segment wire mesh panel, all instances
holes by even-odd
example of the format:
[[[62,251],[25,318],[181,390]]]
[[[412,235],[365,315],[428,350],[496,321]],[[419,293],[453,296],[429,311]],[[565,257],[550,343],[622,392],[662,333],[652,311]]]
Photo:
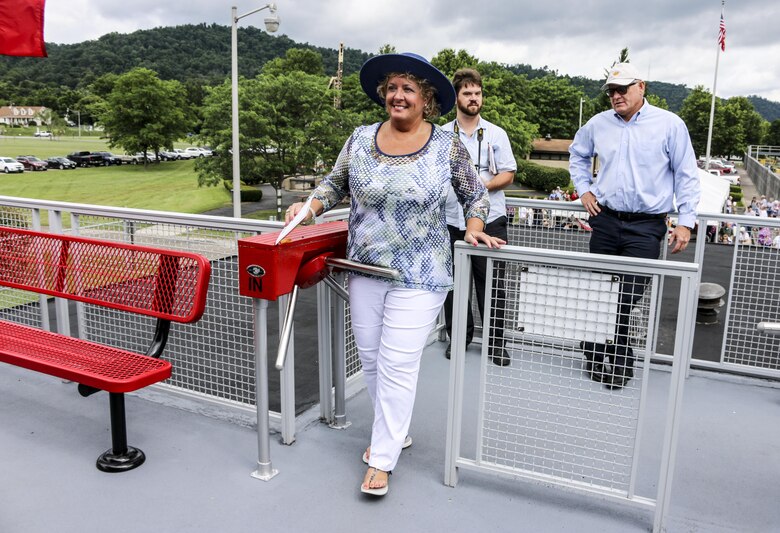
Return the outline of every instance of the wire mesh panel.
[[[653,331],[662,276],[679,279],[677,316],[688,317],[694,307],[697,266],[683,263],[512,247],[490,250],[458,244],[456,248],[456,288],[467,285],[467,276],[458,269],[466,267],[469,256],[488,256],[488,293],[483,330],[488,332],[478,366],[468,362],[467,352],[454,346],[451,370],[445,484],[455,486],[458,468],[501,474],[558,485],[656,509],[656,519],[662,524],[668,501],[684,379],[687,347],[692,331],[684,317],[676,326],[677,336],[667,406],[668,420],[662,440],[662,459],[656,484],[638,484],[640,471],[649,466],[641,464],[639,451],[649,387],[649,351],[643,348],[648,331]],[[455,297],[455,329],[464,326],[467,300],[459,290]],[[473,448],[468,440],[472,426],[475,439]],[[645,492],[657,489],[658,500]],[[647,443],[659,445],[656,434]],[[465,333],[459,330],[455,337],[462,339]]]
[[[579,204],[550,201],[537,201],[513,199],[507,199],[508,237],[508,244],[513,245],[547,249],[578,251],[587,252],[591,229],[588,223],[588,215]]]
[[[349,378],[356,375],[362,371],[362,366],[352,330],[351,323],[351,309],[347,301],[345,303],[345,326],[346,330],[345,341],[345,352],[344,356],[346,359],[346,377]]]
[[[780,323],[780,249],[768,246],[752,245],[737,245],[736,249],[725,343],[722,362],[776,371],[780,370],[780,337],[767,335],[758,331],[757,326],[759,322]]]
[[[237,239],[250,236],[249,233],[205,228],[183,224],[162,224],[107,217],[81,216],[79,222],[80,234],[138,244],[190,251],[202,254],[209,259],[212,270],[205,313],[197,324],[173,324],[164,357],[173,363],[173,375],[166,384],[227,401],[250,405],[255,403],[254,380],[253,318],[251,300],[238,295]],[[143,341],[153,334],[154,324],[151,320],[86,305],[84,309],[83,335],[88,339],[135,351],[144,350]]]
[[[494,357],[486,358],[482,385],[480,437],[478,462],[524,471],[605,489],[628,492],[635,452],[644,361],[636,362],[628,326],[634,308],[640,301],[638,293],[644,293],[650,278],[641,279],[636,287],[634,277],[579,269],[508,261],[506,280],[494,279],[490,308],[514,309],[512,343],[505,346],[511,362],[507,365]],[[493,347],[498,343],[492,330],[487,346]],[[648,317],[650,309],[645,305],[638,311]],[[507,287],[504,291],[495,290],[501,282]],[[497,299],[501,292],[505,294],[505,303]]]
[[[0,319],[15,321],[27,325],[37,327],[41,327],[40,299],[37,293],[2,287],[0,291]],[[13,228],[32,229],[32,210],[7,206],[0,206],[0,226]]]

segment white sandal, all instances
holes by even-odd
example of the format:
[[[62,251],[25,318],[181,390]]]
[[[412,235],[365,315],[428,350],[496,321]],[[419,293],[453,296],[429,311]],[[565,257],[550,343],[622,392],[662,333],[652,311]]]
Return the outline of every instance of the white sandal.
[[[409,435],[407,435],[402,445],[402,449],[408,449],[412,444],[412,437]],[[370,445],[363,454],[362,459],[365,464],[369,464],[370,451]]]
[[[371,488],[370,489],[370,485],[376,475],[380,470],[374,467],[370,467],[374,470],[368,480],[368,486],[364,486],[361,482],[361,491],[362,493],[374,496],[382,496],[386,495],[389,489],[389,477],[393,472],[387,472],[388,477],[386,483],[383,487]]]

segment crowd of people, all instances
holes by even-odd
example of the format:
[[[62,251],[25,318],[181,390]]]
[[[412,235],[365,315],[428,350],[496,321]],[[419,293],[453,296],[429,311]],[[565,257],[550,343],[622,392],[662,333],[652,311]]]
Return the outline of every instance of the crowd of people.
[[[736,242],[740,245],[753,245],[780,249],[780,228],[773,229],[769,227],[749,224],[742,224],[736,230],[736,225],[730,222],[721,222],[719,226],[708,226],[707,235],[709,241],[724,244],[732,244]],[[777,218],[780,213],[780,200],[762,195],[759,197],[753,196],[750,203],[746,206],[744,216],[755,216],[759,218]],[[728,214],[736,214],[736,203],[730,195],[725,203],[724,212]]]

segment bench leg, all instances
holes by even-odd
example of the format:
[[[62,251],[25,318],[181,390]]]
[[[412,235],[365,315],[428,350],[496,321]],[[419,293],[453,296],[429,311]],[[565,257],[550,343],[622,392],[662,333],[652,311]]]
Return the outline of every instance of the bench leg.
[[[133,469],[141,465],[145,460],[145,455],[141,450],[127,446],[127,439],[124,394],[120,393],[109,393],[112,442],[112,448],[103,453],[97,460],[97,469],[106,472],[121,472]]]

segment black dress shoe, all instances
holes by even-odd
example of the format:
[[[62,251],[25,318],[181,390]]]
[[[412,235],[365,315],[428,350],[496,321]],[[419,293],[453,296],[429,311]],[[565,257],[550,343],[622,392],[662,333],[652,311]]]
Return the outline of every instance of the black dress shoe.
[[[604,376],[604,382],[606,387],[611,390],[615,390],[622,389],[634,376],[632,368],[626,368],[624,369],[616,369],[613,374]]]
[[[507,350],[502,348],[499,353],[495,353],[491,350],[490,358],[492,362],[496,365],[501,366],[507,366],[511,364],[511,360]]]
[[[591,380],[600,383],[604,382],[605,376],[605,368],[603,362],[598,362],[587,360],[585,366],[585,370]]]

